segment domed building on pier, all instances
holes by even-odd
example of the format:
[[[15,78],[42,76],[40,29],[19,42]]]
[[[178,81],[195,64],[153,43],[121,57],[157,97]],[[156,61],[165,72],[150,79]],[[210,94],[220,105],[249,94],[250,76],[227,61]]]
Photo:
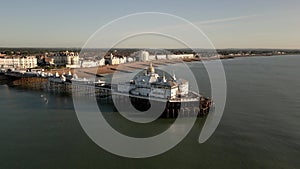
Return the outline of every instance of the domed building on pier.
[[[129,93],[130,95],[134,95],[148,97],[153,97],[165,99],[174,99],[179,98],[183,96],[188,95],[189,86],[188,81],[181,79],[176,80],[175,73],[174,75],[167,78],[165,73],[160,74],[156,73],[155,69],[152,64],[151,62],[149,68],[135,76],[131,81],[126,83],[120,84],[118,84],[117,91],[123,93]]]

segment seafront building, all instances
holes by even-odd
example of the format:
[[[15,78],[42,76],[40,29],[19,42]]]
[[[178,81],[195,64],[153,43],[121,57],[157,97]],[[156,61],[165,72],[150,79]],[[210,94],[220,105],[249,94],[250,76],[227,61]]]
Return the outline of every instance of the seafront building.
[[[48,57],[53,58],[54,65],[59,66],[65,66],[71,68],[76,68],[80,67],[79,60],[79,54],[76,52],[72,52],[66,51],[64,52],[56,53],[51,56]]]
[[[84,60],[80,62],[80,67],[84,68],[91,67],[95,67],[109,65],[116,65],[123,64],[128,62],[127,59],[127,57],[123,56],[124,57],[119,57],[115,56],[112,54],[108,55],[110,56],[103,57],[99,60]]]
[[[37,58],[34,56],[3,56],[5,57],[0,57],[0,68],[4,69],[8,69],[12,68],[14,69],[19,68],[26,69],[30,68],[34,68],[38,66],[37,63]]]
[[[195,55],[193,54],[154,54],[150,55],[148,51],[142,50],[140,51],[135,52],[130,56],[136,58],[136,61],[142,61],[142,62],[146,61],[163,60],[180,59],[190,59],[195,57]]]
[[[47,54],[45,54],[44,58],[46,62],[50,65],[60,66],[64,66],[68,68],[74,68],[95,67],[109,65],[117,65],[132,62],[138,61],[142,62],[158,60],[184,59],[187,58],[194,58],[194,54],[155,54],[150,55],[148,51],[142,50],[134,53],[129,56],[120,56],[111,54],[100,59],[95,59],[91,58],[86,60],[84,59],[80,59],[78,52],[71,52],[67,51]],[[7,69],[11,68],[18,69],[23,69],[34,68],[38,66],[38,60],[36,56],[0,56],[0,69]]]
[[[84,68],[89,67],[94,67],[108,65],[116,65],[128,63],[133,62],[143,62],[159,60],[163,60],[182,59],[190,59],[195,57],[195,55],[193,54],[152,54],[150,55],[148,51],[144,50],[139,51],[135,52],[128,56],[119,56],[111,54],[103,57],[99,60],[84,60],[80,61],[80,67]]]

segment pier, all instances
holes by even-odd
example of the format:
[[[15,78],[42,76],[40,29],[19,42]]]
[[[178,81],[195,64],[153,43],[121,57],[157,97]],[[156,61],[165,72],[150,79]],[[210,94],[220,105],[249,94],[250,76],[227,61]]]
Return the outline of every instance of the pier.
[[[117,91],[117,85],[113,84],[94,82],[86,80],[78,81],[63,80],[58,77],[36,77],[20,75],[13,74],[5,74],[5,76],[9,81],[9,85],[17,86],[23,88],[33,90],[38,90],[53,93],[79,97],[96,97],[98,102],[113,103],[112,98],[116,98],[117,101],[121,103],[129,99],[131,103],[137,110],[144,111],[151,106],[150,101],[155,103],[156,102],[165,103],[165,108],[161,116],[163,118],[192,117],[199,117],[204,116],[208,114],[213,104],[212,100],[204,97],[194,92],[190,92],[188,97],[179,98],[166,100],[161,98],[153,97],[149,97],[134,95],[127,93]]]

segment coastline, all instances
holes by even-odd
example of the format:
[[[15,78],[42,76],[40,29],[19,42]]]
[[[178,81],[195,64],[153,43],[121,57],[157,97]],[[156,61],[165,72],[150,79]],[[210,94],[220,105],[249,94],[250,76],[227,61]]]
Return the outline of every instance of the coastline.
[[[289,55],[291,54],[287,54],[285,55],[264,55],[234,56],[224,56],[205,58],[207,57],[198,58],[182,59],[164,60],[160,60],[141,62],[135,62],[127,63],[116,65],[107,65],[99,67],[83,68],[74,69],[70,69],[72,73],[76,72],[76,74],[80,77],[89,77],[97,75],[95,76],[101,77],[104,75],[111,74],[115,72],[116,71],[118,71],[126,73],[126,72],[131,73],[131,71],[138,69],[144,69],[149,66],[150,63],[152,63],[154,67],[165,65],[174,64],[184,62],[192,62],[207,61],[211,61],[220,59],[221,60],[225,60],[239,58],[261,57],[284,56]],[[60,70],[59,69],[59,73],[63,71],[64,69]],[[296,55],[298,54],[293,54]]]
[[[78,77],[83,78],[90,78],[95,76],[99,77],[103,77],[107,75],[112,74],[117,71],[119,71],[125,73],[130,73],[135,70],[140,69],[144,69],[149,66],[150,62],[155,67],[163,65],[167,66],[167,65],[185,62],[187,63],[190,62],[208,61],[219,60],[227,60],[239,58],[264,57],[281,56],[283,57],[289,55],[299,55],[297,54],[274,54],[272,55],[239,55],[237,56],[221,55],[213,57],[188,58],[183,59],[159,60],[150,61],[125,63],[117,65],[108,65],[96,67],[80,68],[67,68],[55,69],[45,70],[45,73],[50,73],[55,74],[56,72],[61,75],[70,72],[73,74],[76,73]],[[1,79],[0,79],[1,82],[3,80]]]

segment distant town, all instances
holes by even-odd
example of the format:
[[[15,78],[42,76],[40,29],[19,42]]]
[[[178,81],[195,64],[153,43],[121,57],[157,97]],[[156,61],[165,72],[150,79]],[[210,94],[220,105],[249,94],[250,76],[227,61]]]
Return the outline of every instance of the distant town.
[[[190,49],[169,49],[165,50],[151,49],[102,49],[103,50],[95,49],[84,49],[83,51],[79,48],[0,48],[0,67],[2,72],[19,70],[28,71],[31,69],[39,69],[37,68],[48,70],[66,68],[72,69],[73,68],[82,68],[95,67],[109,65],[117,65],[132,62],[140,62],[160,60],[179,60],[188,61],[212,59],[218,58],[223,59],[231,59],[237,57],[263,56],[299,54],[300,50],[276,49],[224,49],[210,50],[202,49],[197,53]]]

